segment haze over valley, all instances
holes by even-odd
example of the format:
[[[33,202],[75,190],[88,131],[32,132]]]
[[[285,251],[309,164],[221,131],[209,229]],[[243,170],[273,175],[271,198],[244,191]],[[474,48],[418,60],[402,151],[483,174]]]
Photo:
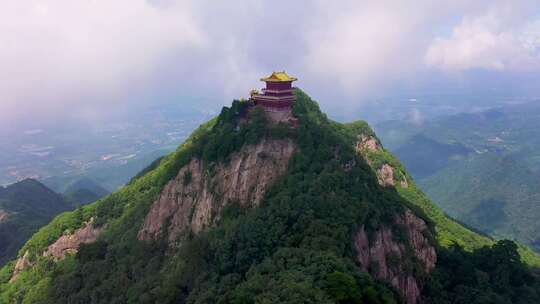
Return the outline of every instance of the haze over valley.
[[[114,190],[127,182],[137,173],[157,158],[174,150],[197,127],[216,113],[220,109],[208,107],[185,107],[180,104],[171,104],[163,107],[148,107],[140,109],[132,109],[123,116],[99,122],[85,122],[81,124],[71,121],[62,121],[54,125],[47,125],[42,128],[33,124],[34,129],[22,128],[1,139],[0,184],[7,185],[26,178],[34,178],[44,182],[58,192],[63,192],[70,182],[85,177],[92,179],[110,191]]]

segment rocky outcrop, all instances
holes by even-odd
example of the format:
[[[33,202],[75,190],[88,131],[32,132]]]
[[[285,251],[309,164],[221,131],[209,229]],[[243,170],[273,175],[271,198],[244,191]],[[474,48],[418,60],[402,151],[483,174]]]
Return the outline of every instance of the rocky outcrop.
[[[399,186],[403,188],[408,188],[409,184],[406,178],[403,173],[398,171],[397,174],[395,168],[388,164],[383,164],[376,172],[379,184],[384,187],[396,186],[399,180]],[[396,177],[400,175],[400,178]]]
[[[100,234],[103,230],[103,227],[94,227],[92,219],[84,226],[70,234],[61,236],[61,237],[48,247],[48,248],[43,254],[43,256],[48,257],[52,257],[57,260],[62,259],[68,254],[73,254],[77,252],[81,244],[87,244],[95,242]]]
[[[406,241],[399,240],[393,231],[389,226],[382,226],[368,237],[368,232],[362,227],[357,233],[355,239],[355,245],[357,252],[357,258],[363,270],[369,272],[376,278],[392,285],[402,294],[407,304],[415,304],[420,302],[422,283],[420,278],[416,277],[412,269],[415,262],[427,275],[434,269],[437,258],[435,248],[430,243],[426,235],[430,233],[425,222],[408,210],[403,215],[396,217],[394,224],[406,235]]]
[[[23,256],[18,259],[17,260],[15,265],[14,268],[12,276],[9,282],[11,283],[15,281],[18,277],[21,272],[26,269],[32,266],[32,265],[29,258],[29,251],[26,251]]]
[[[400,182],[400,186],[403,188],[408,188],[409,186],[409,184],[406,177],[404,177]]]
[[[391,165],[387,164],[383,164],[376,172],[379,184],[384,187],[396,186],[398,178],[396,176],[395,169]],[[402,176],[399,181],[399,186],[403,188],[408,188],[409,185],[406,177],[400,172],[397,173]]]
[[[379,184],[384,187],[393,187],[397,185],[399,180],[399,185],[403,188],[408,188],[409,184],[405,175],[401,172],[396,172],[395,168],[389,164],[385,163],[377,169],[375,162],[370,159],[372,154],[367,152],[384,152],[382,147],[378,140],[374,136],[360,135],[357,138],[357,140],[355,148],[358,153],[364,157],[367,162],[376,172]]]
[[[89,219],[91,220],[85,224],[85,226],[68,235],[64,235],[59,238],[52,244],[51,244],[43,254],[44,257],[51,257],[57,260],[61,260],[68,254],[73,254],[77,252],[81,244],[87,244],[95,242],[102,231],[103,231],[104,227],[95,228],[93,224],[93,219]],[[24,255],[17,260],[13,272],[10,282],[14,282],[22,271],[32,266],[33,264],[30,260],[30,252],[27,250]]]
[[[377,171],[377,173],[378,181],[380,185],[385,187],[390,186],[395,186],[394,171],[394,170],[391,166],[387,164],[383,164]]]
[[[253,207],[258,205],[262,199],[265,192],[275,180],[286,172],[289,161],[296,149],[296,144],[290,139],[275,140],[271,139],[262,139],[257,145],[245,145],[239,152],[232,153],[229,162],[211,165],[204,164],[198,159],[194,159],[187,165],[180,170],[175,179],[171,180],[164,188],[160,196],[152,205],[138,234],[140,240],[156,239],[166,233],[171,243],[177,240],[186,233],[198,233],[216,222],[219,218],[224,207],[234,202],[244,207]]]
[[[357,138],[356,149],[358,152],[367,151],[377,151],[382,150],[382,147],[379,142],[374,136],[360,135]]]
[[[292,110],[289,109],[275,110],[268,108],[264,108],[266,115],[270,122],[275,123],[284,123],[293,127],[297,125],[298,123],[298,119],[293,115]]]
[[[7,220],[8,218],[8,213],[5,211],[0,209],[0,223],[1,223]]]

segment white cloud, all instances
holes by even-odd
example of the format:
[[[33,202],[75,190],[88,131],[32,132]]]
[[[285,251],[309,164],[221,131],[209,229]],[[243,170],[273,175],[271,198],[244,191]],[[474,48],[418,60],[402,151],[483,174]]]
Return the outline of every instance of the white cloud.
[[[422,126],[425,120],[424,116],[418,109],[414,108],[413,108],[408,115],[408,121],[416,126]]]
[[[405,1],[382,0],[350,1],[345,0],[336,5],[331,5],[326,1],[319,1],[319,13],[312,17],[319,22],[319,26],[308,29],[307,42],[307,53],[305,58],[306,74],[313,76],[316,81],[331,77],[349,96],[361,96],[374,93],[378,94],[400,83],[410,84],[418,81],[424,68],[424,54],[434,33],[442,28],[465,11],[475,14],[485,9],[492,2],[482,0],[474,2],[458,0],[450,2],[419,0],[413,2]]]
[[[386,2],[372,1],[366,1],[361,5],[345,5],[345,7],[329,7],[325,5],[321,10],[327,12],[326,18],[317,18],[321,23],[320,28],[314,28],[307,37],[307,47],[308,51],[305,64],[309,72],[317,77],[330,77],[349,91],[354,92],[362,91],[382,78],[392,78],[410,67],[413,60],[402,60],[404,55],[414,55],[413,48],[417,41],[415,37],[409,46],[404,42],[411,38],[418,24],[418,15],[400,12],[402,5],[395,3],[394,7],[388,6]],[[390,67],[394,72],[387,73]]]
[[[153,100],[156,95],[166,96],[178,91],[187,96],[215,97],[224,104],[234,97],[245,96],[252,86],[259,86],[258,77],[272,70],[286,69],[300,78],[299,85],[327,100],[343,91],[351,104],[370,94],[382,95],[397,85],[412,86],[433,75],[426,72],[426,64],[445,69],[468,69],[478,67],[497,69],[515,66],[530,66],[535,59],[531,54],[538,51],[540,25],[527,14],[540,6],[531,0],[513,1],[509,9],[497,9],[491,19],[485,15],[508,1],[499,0],[457,1],[347,0],[336,2],[325,1],[243,0],[220,1],[202,0],[4,0],[0,8],[0,126],[9,118],[25,116],[71,115],[73,111],[89,106],[88,115],[100,116],[102,109],[115,102],[130,103],[138,99]],[[446,28],[454,28],[449,35],[444,35]]]
[[[130,82],[149,73],[157,63],[167,57],[169,53],[182,48],[200,48],[209,43],[196,22],[188,13],[190,9],[188,2],[177,2],[165,9],[143,0],[94,1],[88,0],[67,1],[59,0],[38,1],[30,0],[4,2],[0,11],[0,94],[0,112],[13,111],[17,108],[40,108],[44,109],[75,101],[82,96],[88,95],[96,97],[118,93],[126,89]]]
[[[436,37],[428,49],[426,55],[426,64],[450,71],[460,71],[474,69],[499,70],[525,70],[538,69],[540,65],[540,55],[537,50],[540,45],[540,27],[534,27],[532,22],[526,19],[524,23],[506,24],[506,20],[495,12],[482,16],[464,18],[462,22],[453,29],[450,37]]]

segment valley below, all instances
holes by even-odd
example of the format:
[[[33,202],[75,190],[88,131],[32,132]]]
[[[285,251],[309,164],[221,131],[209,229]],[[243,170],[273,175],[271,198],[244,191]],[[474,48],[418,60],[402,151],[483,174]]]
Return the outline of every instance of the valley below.
[[[376,128],[386,146],[396,154],[415,178],[422,189],[450,216],[472,228],[496,238],[513,239],[540,250],[540,173],[540,105],[537,101],[521,104],[496,107],[489,110],[445,116],[426,121],[420,125],[399,121],[381,122]]]

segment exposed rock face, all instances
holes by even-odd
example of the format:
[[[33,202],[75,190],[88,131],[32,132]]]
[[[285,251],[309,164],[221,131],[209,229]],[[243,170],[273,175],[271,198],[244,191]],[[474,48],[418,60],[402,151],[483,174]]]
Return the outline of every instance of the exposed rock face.
[[[71,234],[62,236],[49,246],[47,250],[42,255],[46,257],[52,257],[57,260],[63,259],[68,253],[76,253],[78,250],[81,244],[86,244],[95,242],[100,233],[103,231],[104,227],[96,228],[93,224],[93,219],[91,219],[84,227],[77,230]],[[10,282],[14,282],[22,271],[32,266],[33,266],[29,256],[29,251],[26,251],[24,255],[20,258],[16,262]]]
[[[169,182],[163,190],[160,196],[153,204],[138,235],[139,239],[144,240],[157,239],[162,233],[167,232],[170,243],[177,240],[185,233],[197,233],[215,223],[220,217],[222,209],[233,201],[244,207],[253,207],[258,205],[269,186],[280,176],[286,172],[289,161],[296,149],[296,144],[290,139],[277,140],[263,139],[258,144],[245,146],[238,152],[232,154],[228,163],[215,165],[211,174],[200,160],[194,159],[187,165],[181,169],[175,179]]]
[[[400,186],[403,188],[408,188],[409,186],[408,182],[406,178],[403,178],[400,182]]]
[[[297,118],[294,117],[291,109],[273,110],[268,108],[264,108],[266,114],[270,121],[274,123],[285,123],[294,126],[297,124]]]
[[[384,187],[394,186],[397,184],[396,173],[395,175],[395,170],[391,165],[387,164],[383,164],[376,172],[379,184]],[[407,179],[403,176],[399,182],[399,186],[403,188],[408,188],[409,186]],[[398,173],[401,174],[403,173]]]
[[[375,168],[373,163],[369,157],[369,153],[365,152],[372,152],[383,151],[382,147],[378,140],[374,136],[359,135],[357,139],[355,150],[359,153],[365,158],[367,162],[376,172],[379,184],[384,187],[396,186],[397,182],[397,175],[394,168],[388,164],[383,164],[380,168]],[[409,184],[405,176],[399,181],[399,185],[403,188],[408,188]]]
[[[405,269],[406,264],[417,262],[426,273],[430,273],[435,266],[437,258],[435,249],[424,234],[429,233],[426,223],[421,219],[414,215],[411,211],[407,210],[403,215],[399,216],[395,219],[395,224],[403,229],[406,234],[410,247],[396,240],[396,237],[389,227],[383,226],[369,238],[363,226],[357,233],[355,239],[355,245],[358,254],[357,258],[361,265],[364,271],[368,271],[377,279],[387,282],[400,291],[407,304],[415,304],[420,302],[422,284],[419,279],[415,277],[412,271]]]
[[[395,186],[394,171],[393,167],[387,164],[383,164],[382,167],[377,170],[377,173],[378,181],[380,185],[385,187],[390,186]]]
[[[26,251],[24,255],[16,261],[12,276],[9,282],[11,283],[15,281],[18,277],[21,272],[32,265],[29,259],[29,251]]]
[[[0,209],[0,223],[1,223],[7,220],[8,218],[8,213],[5,211]]]
[[[382,149],[382,148],[377,139],[373,136],[359,135],[358,140],[356,145],[356,149],[358,152],[363,151],[378,151]]]
[[[56,259],[63,259],[67,254],[76,253],[78,250],[81,244],[86,244],[95,242],[100,234],[103,230],[103,227],[96,228],[90,220],[84,227],[77,230],[73,233],[68,235],[65,235],[61,237],[48,247],[48,249],[42,254],[45,256],[50,256]]]

